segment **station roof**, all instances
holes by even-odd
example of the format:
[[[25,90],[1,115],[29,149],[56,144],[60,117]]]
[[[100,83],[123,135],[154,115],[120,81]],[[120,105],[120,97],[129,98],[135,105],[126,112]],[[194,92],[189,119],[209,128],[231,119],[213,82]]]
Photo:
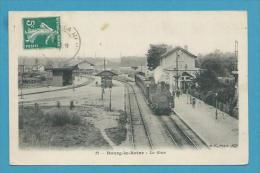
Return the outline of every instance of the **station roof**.
[[[162,55],[161,54],[161,58],[164,58],[179,50],[183,51],[184,52],[194,58],[197,58],[197,56],[191,53],[187,50],[181,47],[178,46],[174,48],[169,50],[165,53]]]
[[[46,68],[46,70],[59,71],[68,71],[73,70],[76,68],[74,67],[55,67],[51,68]]]
[[[113,72],[108,70],[105,70],[101,72],[95,75],[98,76],[112,76],[119,75]]]
[[[78,59],[80,58],[76,59],[72,59],[65,63],[64,66],[65,67],[71,67],[76,66],[83,63],[87,63],[91,65],[92,66],[93,66],[95,65],[86,60],[82,59]]]

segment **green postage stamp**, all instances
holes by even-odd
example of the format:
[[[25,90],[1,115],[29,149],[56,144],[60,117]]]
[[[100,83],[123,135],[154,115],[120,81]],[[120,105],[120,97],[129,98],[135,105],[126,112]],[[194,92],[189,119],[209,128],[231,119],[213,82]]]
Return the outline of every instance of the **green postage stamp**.
[[[39,18],[23,18],[23,27],[24,43],[24,47],[25,49],[44,48],[61,48],[61,42],[60,21],[60,17],[41,17]]]

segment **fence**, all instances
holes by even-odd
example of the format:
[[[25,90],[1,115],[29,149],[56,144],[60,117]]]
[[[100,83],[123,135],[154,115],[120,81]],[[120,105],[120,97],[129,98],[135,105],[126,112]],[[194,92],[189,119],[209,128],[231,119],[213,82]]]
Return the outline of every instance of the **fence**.
[[[198,99],[203,101],[208,104],[226,113],[233,117],[237,118],[237,119],[239,118],[238,111],[238,107],[236,106],[230,102],[224,103],[219,101],[218,100],[216,104],[216,98],[212,96],[210,97],[211,96],[202,95],[201,93],[194,91],[190,91],[189,94]]]
[[[54,106],[58,108],[65,107],[69,107],[70,109],[71,110],[76,107],[75,104],[75,102],[71,100],[72,101],[68,101],[69,104],[67,105],[68,104],[63,104],[59,101],[54,101],[54,104],[51,106]],[[38,112],[40,109],[40,104],[38,102],[32,103],[27,103],[22,101],[20,102],[19,103],[19,107],[24,108],[26,106],[33,107],[35,112]],[[46,106],[48,105],[44,105],[44,104],[41,106]],[[48,106],[50,106],[49,104]]]

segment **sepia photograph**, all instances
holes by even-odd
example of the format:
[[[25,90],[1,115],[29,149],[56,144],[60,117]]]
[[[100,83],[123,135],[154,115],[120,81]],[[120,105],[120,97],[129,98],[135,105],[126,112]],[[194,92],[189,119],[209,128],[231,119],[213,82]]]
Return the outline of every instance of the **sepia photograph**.
[[[158,164],[244,164],[248,162],[247,97],[247,13],[243,11],[204,11],[199,12],[191,11],[134,11],[100,11],[96,12],[87,11],[83,12],[9,12],[9,90],[10,150],[11,164],[93,164],[117,164],[121,165]],[[35,153],[40,157],[34,158]]]

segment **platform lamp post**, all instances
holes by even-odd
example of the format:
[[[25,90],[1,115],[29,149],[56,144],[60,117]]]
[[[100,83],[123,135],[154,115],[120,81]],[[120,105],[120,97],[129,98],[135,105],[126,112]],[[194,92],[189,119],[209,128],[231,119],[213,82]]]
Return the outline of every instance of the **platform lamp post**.
[[[216,110],[215,115],[216,121],[218,119],[218,115],[217,104],[217,99],[218,93],[215,93],[215,104]]]
[[[174,71],[176,72],[175,77],[174,75],[176,84],[176,89],[179,90],[179,77],[180,79],[179,70],[179,65],[180,59],[179,61],[180,57],[181,51],[179,51],[177,52],[176,61],[176,66]]]
[[[186,96],[187,94],[187,104],[189,104],[190,96],[190,83],[188,83],[187,92]]]
[[[109,87],[110,96],[109,101],[109,111],[111,111],[111,95],[112,89],[112,85],[110,86]]]
[[[105,99],[104,98],[105,88],[105,81],[104,77],[101,77],[101,100]]]

